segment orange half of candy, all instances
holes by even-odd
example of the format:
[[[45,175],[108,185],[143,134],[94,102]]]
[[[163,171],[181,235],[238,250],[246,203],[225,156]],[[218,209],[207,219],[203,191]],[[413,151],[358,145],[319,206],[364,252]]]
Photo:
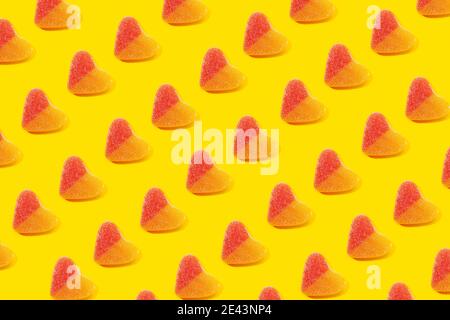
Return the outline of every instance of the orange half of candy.
[[[406,149],[407,144],[406,139],[392,129],[384,116],[379,113],[375,113],[370,115],[367,121],[363,141],[363,152],[370,157],[388,157],[400,154]]]
[[[326,109],[322,103],[310,96],[304,84],[299,80],[292,80],[287,85],[283,99],[281,116],[284,121],[290,124],[303,124],[316,122],[323,118],[326,113]]]
[[[412,181],[407,181],[402,184],[399,189],[397,195],[394,217],[397,222],[402,225],[408,226],[428,224],[436,220],[439,215],[439,209],[434,204],[423,198],[417,186]]]
[[[279,184],[273,189],[271,197],[268,217],[269,223],[275,227],[282,228],[288,228],[301,226],[307,224],[312,218],[312,213],[311,209],[297,200],[289,185],[282,183]]]
[[[68,22],[72,12],[69,12],[70,5],[66,1],[62,0],[38,0],[36,10],[35,17],[35,21],[36,25],[45,30],[55,30],[64,29],[68,28]]]
[[[99,228],[95,249],[95,261],[99,264],[107,267],[128,265],[133,262],[139,257],[140,251],[136,246],[123,238],[116,225],[110,222],[106,222]]]
[[[21,154],[20,150],[13,144],[6,139],[2,134],[0,131],[0,167],[9,166],[14,164],[20,160]]]
[[[370,73],[365,67],[354,61],[348,49],[344,45],[338,44],[333,46],[329,54],[326,68],[325,81],[331,88],[340,89],[345,89],[359,87],[365,84],[370,79]]]
[[[359,185],[360,179],[355,173],[343,166],[337,154],[332,150],[326,150],[321,153],[317,164],[315,178],[315,187],[317,191],[326,194],[335,194],[347,192],[354,190]]]
[[[76,95],[83,96],[96,95],[104,93],[110,90],[112,86],[112,78],[104,71],[98,68],[94,62],[90,54],[84,51],[76,53],[72,61],[68,85],[69,91]]]
[[[303,275],[302,288],[302,292],[306,295],[312,298],[321,298],[335,296],[340,294],[347,289],[347,282],[342,276],[330,269],[324,257],[321,254],[315,253],[310,255],[306,261]]]
[[[203,60],[200,83],[201,86],[205,91],[214,93],[221,92],[227,92],[236,90],[243,86],[245,82],[245,76],[237,69],[229,64],[223,52],[220,49],[214,48],[208,50]]]
[[[15,254],[7,247],[1,244],[0,245],[0,269],[8,267],[13,262],[15,258]]]
[[[417,5],[417,10],[423,15],[427,17],[435,17],[446,16],[450,15],[450,0],[418,0]]]
[[[164,85],[159,88],[155,98],[152,119],[153,124],[159,128],[164,129],[172,129],[186,127],[190,125],[194,122],[196,114],[192,108],[180,100],[175,88],[170,85]]]
[[[16,204],[13,226],[16,231],[21,234],[26,235],[41,234],[49,232],[56,228],[59,224],[59,220],[56,216],[46,209],[42,207],[35,193],[27,190],[21,193],[18,198]]]
[[[104,187],[103,183],[99,179],[88,172],[82,160],[77,157],[70,157],[65,162],[60,184],[60,195],[65,199],[71,201],[79,201],[95,199],[103,193]]]
[[[156,41],[143,32],[137,20],[131,17],[126,17],[121,22],[116,36],[115,53],[116,57],[121,60],[126,62],[141,61],[147,60],[152,58],[159,52],[159,46]]]
[[[246,228],[242,223],[235,221],[230,224],[227,228],[223,245],[222,256],[222,260],[228,264],[233,266],[238,265],[248,265],[257,263],[261,261],[266,257],[267,251],[265,247],[262,244],[250,237]]]
[[[277,55],[283,53],[286,49],[288,45],[288,41],[287,38],[277,31],[272,28],[266,16],[261,13],[254,13],[249,19],[246,31],[244,45],[244,50],[248,55],[256,57],[264,57]]]
[[[168,23],[174,25],[186,25],[190,24],[197,23],[205,19],[208,13],[208,9],[202,1],[198,0],[165,0],[163,10],[163,19]]]
[[[291,6],[290,15],[296,22],[303,23],[312,23],[324,21],[330,19],[333,15],[335,11],[335,7],[330,0],[291,0]]]
[[[367,216],[361,215],[354,219],[351,228],[349,236],[347,251],[350,256],[355,259],[362,260],[377,259],[386,256],[391,251],[392,244],[386,237],[378,233],[374,228],[370,220]]]
[[[410,51],[416,45],[416,39],[413,34],[401,26],[399,24],[394,14],[390,11],[386,10],[382,10],[378,15],[372,35],[372,41],[371,46],[374,51],[380,54],[397,54]]]
[[[141,219],[141,225],[147,232],[166,232],[178,229],[186,222],[186,215],[170,204],[162,190],[157,188],[152,188],[147,194],[144,201]]]
[[[148,156],[149,152],[149,146],[143,139],[135,135],[128,122],[122,118],[114,120],[109,129],[107,140],[106,153],[106,157],[111,161],[115,163],[129,163],[142,160]]]
[[[30,43],[17,35],[12,25],[8,20],[4,19],[0,19],[0,64],[6,64],[17,63],[25,61],[29,59],[34,54],[34,50]]]
[[[64,127],[67,122],[67,118],[64,112],[54,107],[49,101],[45,93],[39,89],[33,89],[28,95],[26,101],[23,114],[22,125],[24,129],[31,133],[45,133],[58,131]]]
[[[449,113],[449,103],[444,99],[436,94],[433,90],[429,82],[424,78],[416,78],[412,83],[409,90],[406,113],[407,117],[413,121],[422,122],[438,120],[445,118]]]
[[[54,268],[51,287],[51,296],[56,300],[84,300],[93,296],[96,291],[96,286],[80,272],[80,270],[71,259],[64,257],[58,260]]]
[[[217,294],[220,290],[221,285],[215,278],[204,271],[198,259],[195,256],[189,255],[184,257],[180,263],[177,274],[175,291],[178,297],[182,299],[203,299],[211,297]]]

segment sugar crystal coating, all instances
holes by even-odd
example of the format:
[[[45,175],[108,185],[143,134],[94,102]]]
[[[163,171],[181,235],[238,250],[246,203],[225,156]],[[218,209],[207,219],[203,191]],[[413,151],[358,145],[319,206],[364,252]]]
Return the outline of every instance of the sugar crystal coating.
[[[76,53],[72,61],[69,80],[69,88],[73,87],[79,82],[87,75],[96,68],[95,64],[91,56],[87,51],[81,51]]]
[[[38,0],[37,5],[37,7],[35,15],[35,22],[37,23],[39,22],[46,16],[63,1],[61,0]]]
[[[325,273],[330,269],[325,259],[322,255],[318,253],[313,253],[315,254],[310,255],[307,260],[305,266],[303,275],[302,290],[306,290],[312,285]]]
[[[273,190],[270,202],[269,213],[269,220],[275,217],[279,214],[288,206],[295,200],[295,196],[292,191],[289,185],[282,183],[276,186]]]
[[[70,258],[64,257],[58,260],[54,268],[51,287],[51,291],[52,297],[60,290],[67,285],[68,280],[76,271],[74,262]]]
[[[135,18],[131,17],[126,17],[121,21],[117,35],[115,49],[115,53],[118,54],[123,50],[134,40],[142,34],[142,30],[138,22]]]
[[[95,259],[100,258],[104,254],[117,242],[122,239],[121,233],[120,232],[115,224],[110,222],[105,222],[100,228],[98,232],[97,237],[95,249]]]
[[[223,246],[222,257],[225,258],[232,253],[245,241],[250,237],[245,226],[241,222],[235,221],[228,226],[226,232]]]
[[[142,291],[141,291],[137,297],[136,300],[157,300],[153,292],[146,290]]]
[[[114,120],[109,129],[107,140],[107,144],[106,153],[108,155],[112,154],[115,151],[132,136],[133,136],[133,132],[129,124],[125,119],[121,119]]]
[[[338,45],[333,46],[329,54],[326,69],[326,73],[325,80],[328,82],[335,76],[346,66],[353,60],[347,47],[341,44],[336,44]]]
[[[412,112],[417,109],[420,105],[432,95],[433,95],[433,90],[428,81],[424,78],[416,78],[411,84],[408,96],[407,109],[408,114]]]
[[[176,284],[176,292],[184,288],[194,279],[204,271],[198,259],[195,256],[189,255],[184,257],[180,263],[177,275]]]
[[[164,2],[163,13],[163,17],[167,17],[175,11],[182,3],[186,1],[187,0],[165,0]]]
[[[266,33],[271,30],[270,24],[267,18],[264,14],[260,13],[254,13],[249,19],[247,26],[244,45],[244,49],[248,49],[260,39]]]
[[[0,19],[0,47],[6,44],[7,43],[16,36],[16,34],[11,23],[8,20],[4,19]]]
[[[389,131],[390,127],[386,119],[382,114],[378,113],[373,113],[375,114],[370,115],[366,124],[365,132],[364,133],[363,150],[366,150],[380,138],[384,134]]]
[[[370,236],[375,232],[375,230],[370,220],[367,216],[361,215],[354,219],[349,236],[348,247],[348,252],[350,252],[357,248],[360,245]]]
[[[187,185],[189,187],[193,185],[196,182],[205,174],[214,167],[214,163],[208,153],[202,150],[195,152],[191,159],[191,164],[189,168],[188,174]]]
[[[298,106],[302,102],[309,96],[309,94],[303,82],[299,80],[293,80],[288,83],[285,92],[283,99],[282,110],[282,116],[286,116]]]
[[[87,173],[86,167],[81,159],[77,157],[70,157],[65,162],[61,179],[60,188],[60,193],[63,193],[67,191],[81,178]]]
[[[168,84],[165,84],[158,89],[155,100],[154,105],[152,120],[154,121],[162,117],[166,112],[180,101],[177,93],[174,87]]]
[[[292,0],[291,5],[291,9],[290,7],[291,13],[291,15],[295,15],[298,11],[302,10],[310,1],[311,0]]]
[[[332,174],[338,169],[342,166],[341,162],[336,152],[328,149],[322,152],[319,159],[316,170],[315,181],[315,187],[319,186],[323,182]]]
[[[432,284],[433,286],[446,279],[450,272],[450,250],[448,249],[442,249],[437,255],[435,259],[434,270],[433,268]]]
[[[26,220],[37,210],[41,207],[41,205],[35,193],[31,191],[27,190],[21,193],[18,198],[16,204],[14,220],[13,225],[16,228]]]
[[[390,290],[388,299],[391,300],[413,300],[413,298],[408,288],[405,284],[401,283],[395,283]]]
[[[442,178],[443,182],[447,182],[450,178],[450,147],[447,152],[445,161],[444,165],[443,174]]]
[[[28,95],[25,104],[22,122],[23,126],[27,124],[32,120],[40,113],[46,109],[50,104],[46,95],[42,90],[38,89],[33,89]]]
[[[169,204],[162,190],[158,188],[151,188],[146,195],[144,202],[142,215],[141,220],[141,225],[143,225],[153,218],[165,207]]]
[[[280,295],[276,289],[272,287],[267,287],[263,289],[259,297],[259,300],[281,300],[281,296]]]
[[[401,215],[406,211],[419,200],[422,198],[421,194],[416,184],[410,181],[407,181],[402,184],[399,189],[397,195],[396,203],[395,208],[395,217],[399,217]]]
[[[433,0],[418,0],[417,4],[417,8],[420,9],[422,9],[432,1]]]
[[[203,86],[210,80],[223,68],[228,65],[228,63],[224,54],[221,50],[216,48],[213,48],[208,50],[204,58],[202,68],[200,84]]]
[[[391,11],[386,10],[382,10],[379,14],[377,18],[375,26],[373,30],[372,37],[372,48],[380,43],[390,34],[399,27],[399,25],[395,16]]]

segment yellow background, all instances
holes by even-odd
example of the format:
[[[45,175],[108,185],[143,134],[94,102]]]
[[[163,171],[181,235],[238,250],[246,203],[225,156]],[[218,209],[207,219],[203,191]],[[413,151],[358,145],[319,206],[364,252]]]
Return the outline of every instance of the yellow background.
[[[150,289],[161,299],[174,299],[175,277],[179,262],[185,254],[197,255],[206,270],[217,277],[224,286],[219,299],[255,299],[264,286],[276,286],[284,299],[306,299],[300,290],[304,262],[311,252],[322,252],[332,268],[349,280],[349,289],[341,299],[385,299],[391,285],[398,281],[407,282],[415,298],[432,299],[447,298],[434,292],[430,285],[434,257],[439,250],[450,245],[449,191],[440,182],[444,156],[449,144],[449,121],[417,125],[404,116],[409,83],[417,76],[427,76],[438,93],[450,99],[450,84],[448,80],[450,43],[446,37],[450,32],[450,18],[426,19],[416,12],[415,1],[361,0],[334,0],[338,10],[337,16],[329,22],[311,25],[299,25],[289,18],[290,0],[205,1],[210,9],[210,17],[202,24],[183,27],[168,26],[161,18],[162,0],[141,1],[71,0],[82,9],[82,30],[46,32],[33,25],[35,1],[0,1],[0,15],[12,22],[17,32],[35,45],[36,56],[24,64],[0,66],[0,127],[6,137],[20,147],[25,157],[18,165],[0,169],[0,240],[17,254],[16,264],[0,272],[0,299],[48,299],[53,266],[59,257],[69,255],[98,287],[97,299],[134,299],[141,289]],[[152,104],[157,88],[166,82],[174,85],[183,99],[197,110],[205,128],[232,129],[243,115],[252,114],[264,128],[280,128],[281,168],[276,176],[261,176],[257,165],[220,166],[235,179],[232,191],[218,196],[195,197],[185,189],[187,166],[176,166],[170,161],[171,132],[158,130],[151,123]],[[419,44],[415,51],[406,55],[383,57],[371,52],[367,7],[374,4],[394,11],[402,24],[417,36]],[[210,46],[222,48],[231,62],[248,76],[248,86],[237,92],[217,95],[204,93],[198,85],[202,57]],[[279,182],[290,183],[299,198],[315,210],[315,220],[307,227],[289,230],[276,230],[265,221],[271,189]],[[363,185],[356,192],[338,196],[323,196],[312,188],[317,155],[325,148],[336,149],[345,164],[361,176]],[[100,200],[80,203],[65,202],[57,193],[63,160],[72,155],[81,156],[91,171],[105,182],[108,191]],[[348,45],[355,59],[372,71],[373,78],[368,86],[356,90],[334,91],[322,81],[329,47],[338,42]],[[138,134],[152,145],[154,152],[146,162],[127,165],[112,165],[104,156],[105,142],[109,124],[118,116],[127,119]],[[285,85],[292,78],[302,79],[313,94],[329,108],[329,117],[316,125],[289,126],[280,119],[280,107]],[[394,242],[395,250],[388,258],[369,262],[354,262],[345,252],[350,222],[361,212],[371,217],[376,228]],[[80,49],[90,51],[99,66],[111,74],[116,82],[114,90],[106,95],[84,98],[72,96],[66,88],[70,63],[74,53]],[[271,256],[258,266],[231,268],[221,261],[221,246],[226,225],[235,219],[244,222],[253,236],[267,246]],[[28,90],[42,87],[53,103],[67,113],[71,122],[65,131],[47,135],[31,135],[21,128],[22,109]],[[144,232],[139,223],[144,194],[153,186],[162,187],[171,202],[189,216],[188,225],[179,232],[155,235]],[[377,160],[366,157],[361,151],[362,135],[366,119],[373,112],[384,113],[394,128],[410,141],[410,150],[400,157]],[[442,218],[433,225],[416,228],[401,227],[392,220],[397,187],[406,180],[417,182],[425,197],[441,208]],[[116,30],[121,19],[127,15],[136,17],[146,32],[161,44],[162,52],[154,61],[130,64],[119,62],[113,54]],[[24,237],[14,232],[12,224],[16,198],[23,189],[35,190],[44,205],[60,217],[61,224],[58,230],[46,236]],[[103,269],[94,262],[93,255],[97,229],[107,220],[117,223],[124,236],[142,250],[141,260],[129,267]],[[249,58],[242,50],[243,38],[248,17],[255,11],[266,13],[274,27],[290,39],[291,48],[285,55],[266,59]],[[382,270],[382,289],[370,291],[366,286],[366,267],[376,264]]]

